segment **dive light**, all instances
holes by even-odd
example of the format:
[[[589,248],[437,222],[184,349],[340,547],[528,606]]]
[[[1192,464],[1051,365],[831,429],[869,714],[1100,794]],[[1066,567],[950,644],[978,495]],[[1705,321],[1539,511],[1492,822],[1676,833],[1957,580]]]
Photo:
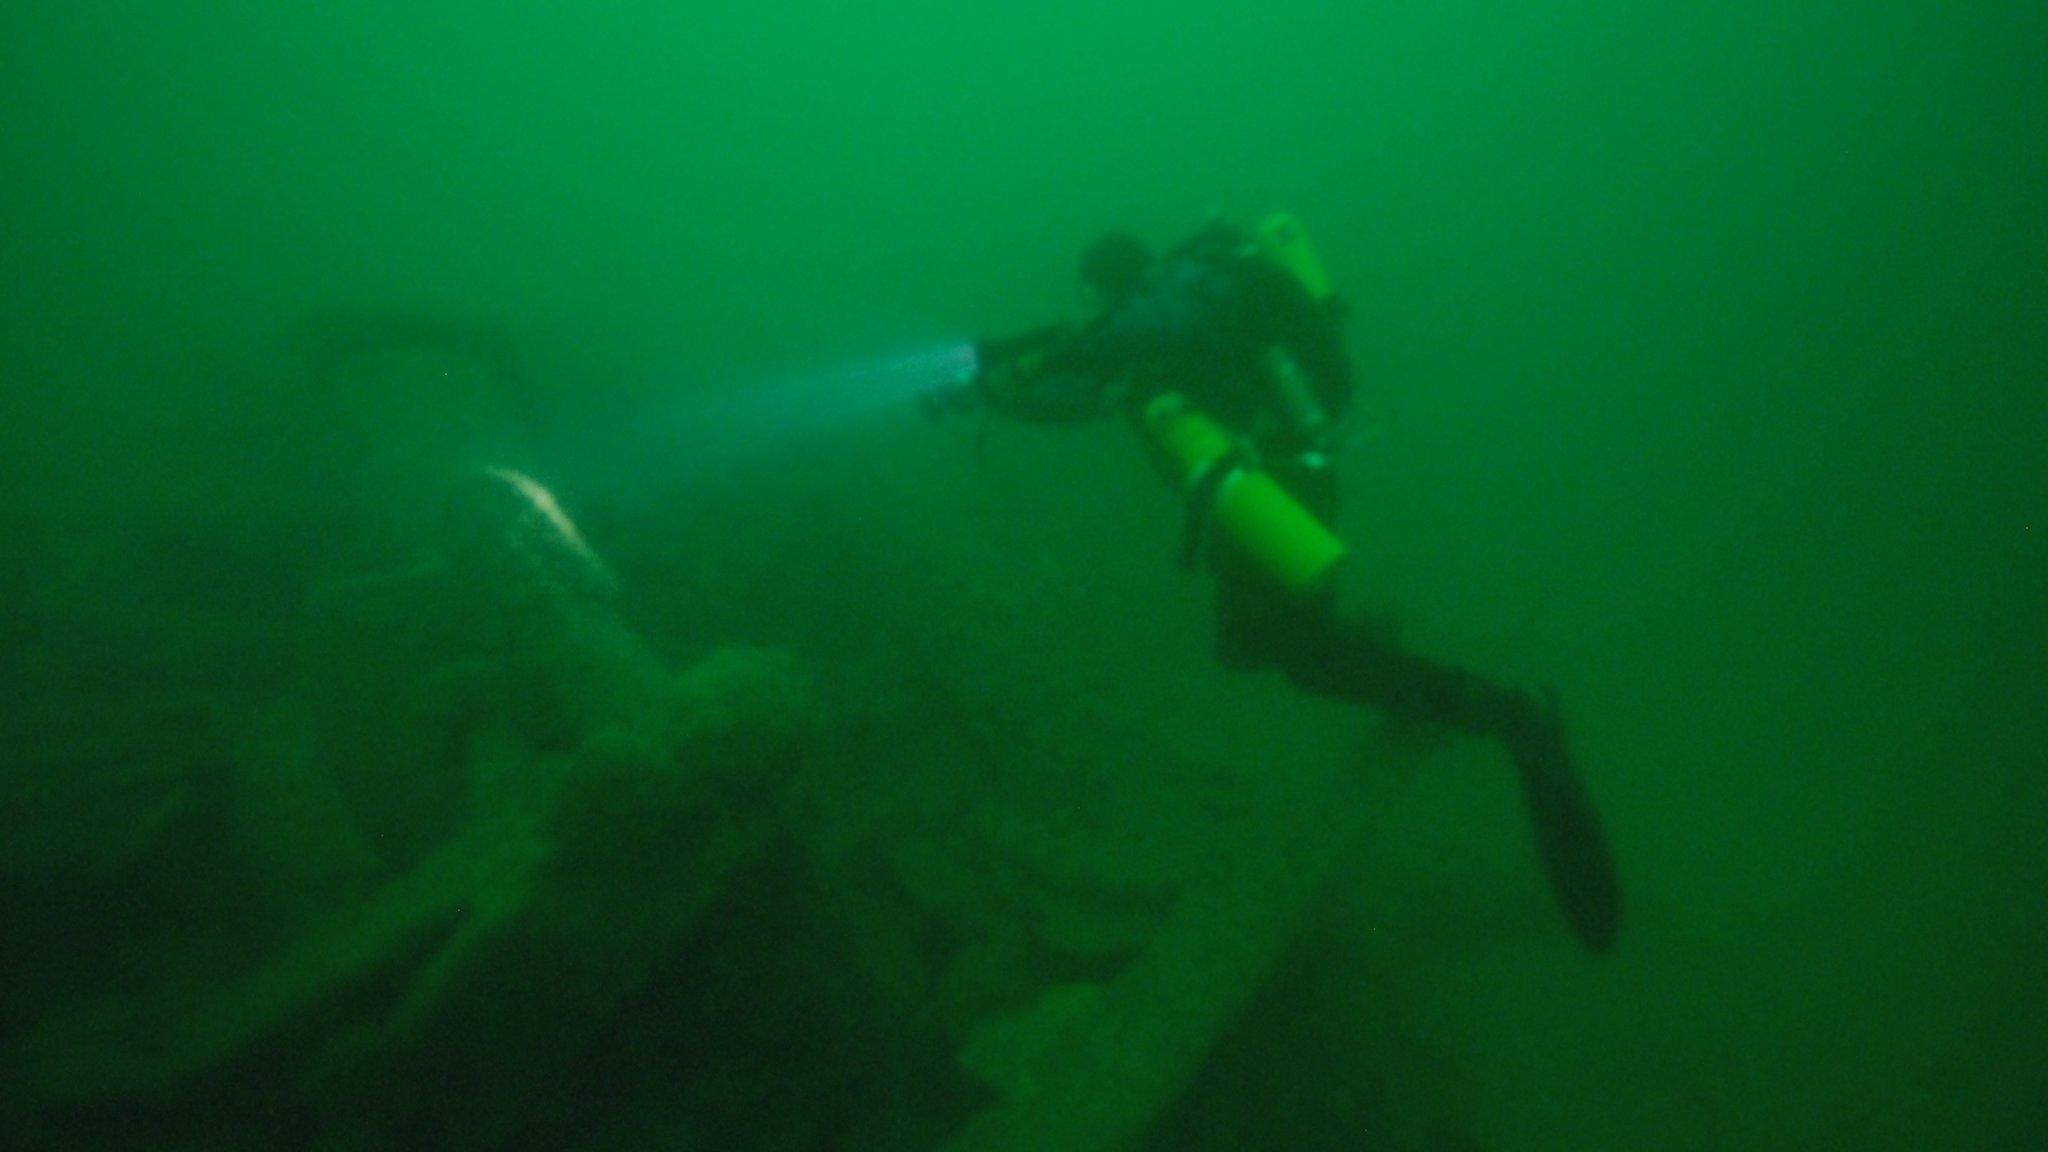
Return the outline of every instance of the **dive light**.
[[[960,345],[953,361],[947,365],[948,378],[922,390],[916,396],[917,406],[926,418],[935,422],[950,416],[963,415],[979,409],[983,403],[982,388],[988,357],[980,341]]]

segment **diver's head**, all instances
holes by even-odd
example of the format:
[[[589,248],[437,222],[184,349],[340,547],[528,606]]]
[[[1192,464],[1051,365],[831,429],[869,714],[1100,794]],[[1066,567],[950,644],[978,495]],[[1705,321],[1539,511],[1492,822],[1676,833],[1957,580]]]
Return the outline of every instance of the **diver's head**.
[[[1112,231],[1097,238],[1084,251],[1080,268],[1080,281],[1103,308],[1115,307],[1133,294],[1143,282],[1154,261],[1153,253],[1143,242],[1126,232]]]

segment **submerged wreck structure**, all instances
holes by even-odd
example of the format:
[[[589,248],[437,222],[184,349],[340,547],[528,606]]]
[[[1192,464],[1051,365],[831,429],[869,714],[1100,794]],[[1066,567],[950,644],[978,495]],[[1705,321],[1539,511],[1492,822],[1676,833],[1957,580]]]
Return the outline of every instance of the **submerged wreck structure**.
[[[1050,753],[1006,728],[1016,710],[968,696],[900,652],[863,673],[778,650],[725,645],[681,660],[630,625],[609,570],[544,489],[518,470],[458,469],[425,546],[402,564],[321,579],[292,619],[267,633],[274,684],[181,685],[74,710],[26,697],[6,720],[22,761],[11,773],[0,864],[11,986],[0,997],[0,1122],[28,1148],[523,1149],[932,1149],[941,1152],[1103,1152],[1141,1148],[1354,1147],[1368,1122],[1380,1148],[1473,1149],[1442,1095],[1333,1069],[1322,1084],[1272,1066],[1319,1042],[1314,914],[1358,839],[1363,805],[1338,782],[1248,790],[1239,776],[1108,724]]]

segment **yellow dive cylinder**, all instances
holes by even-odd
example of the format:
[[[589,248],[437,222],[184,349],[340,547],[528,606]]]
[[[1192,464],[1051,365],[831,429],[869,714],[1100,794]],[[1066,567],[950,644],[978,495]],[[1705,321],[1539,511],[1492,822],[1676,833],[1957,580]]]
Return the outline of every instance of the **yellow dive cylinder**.
[[[1179,394],[1164,394],[1151,401],[1142,412],[1142,424],[1164,456],[1180,473],[1179,479],[1191,496],[1210,500],[1206,513],[1290,592],[1306,596],[1324,586],[1334,565],[1348,552],[1344,544],[1267,474],[1236,458],[1238,444],[1221,425],[1195,409]],[[1229,469],[1224,475],[1213,475],[1217,468]]]
[[[1260,253],[1296,278],[1313,301],[1320,303],[1334,295],[1334,286],[1306,234],[1304,227],[1296,217],[1288,213],[1277,213],[1266,218],[1255,230],[1255,242]]]

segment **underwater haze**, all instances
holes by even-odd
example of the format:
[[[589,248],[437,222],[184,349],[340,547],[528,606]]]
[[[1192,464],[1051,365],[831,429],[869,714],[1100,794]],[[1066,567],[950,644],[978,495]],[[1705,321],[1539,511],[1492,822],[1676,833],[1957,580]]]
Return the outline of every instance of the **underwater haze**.
[[[98,2],[17,1],[0,8],[0,711],[0,1075],[24,1088],[0,1120],[44,1148],[768,1148],[2015,1149],[2048,1138],[2048,8],[2033,2],[1073,3]],[[1165,247],[1218,213],[1248,223],[1280,209],[1301,218],[1345,300],[1360,393],[1340,455],[1358,590],[1424,652],[1560,692],[1628,894],[1620,942],[1602,957],[1575,948],[1542,887],[1511,773],[1493,746],[1411,731],[1214,665],[1206,577],[1175,570],[1182,515],[1119,422],[1065,431],[925,419],[916,395],[967,370],[967,341],[1077,314],[1077,255],[1111,227]],[[1118,1082],[1021,1139],[1111,1022],[1177,1053],[1156,1100]]]

